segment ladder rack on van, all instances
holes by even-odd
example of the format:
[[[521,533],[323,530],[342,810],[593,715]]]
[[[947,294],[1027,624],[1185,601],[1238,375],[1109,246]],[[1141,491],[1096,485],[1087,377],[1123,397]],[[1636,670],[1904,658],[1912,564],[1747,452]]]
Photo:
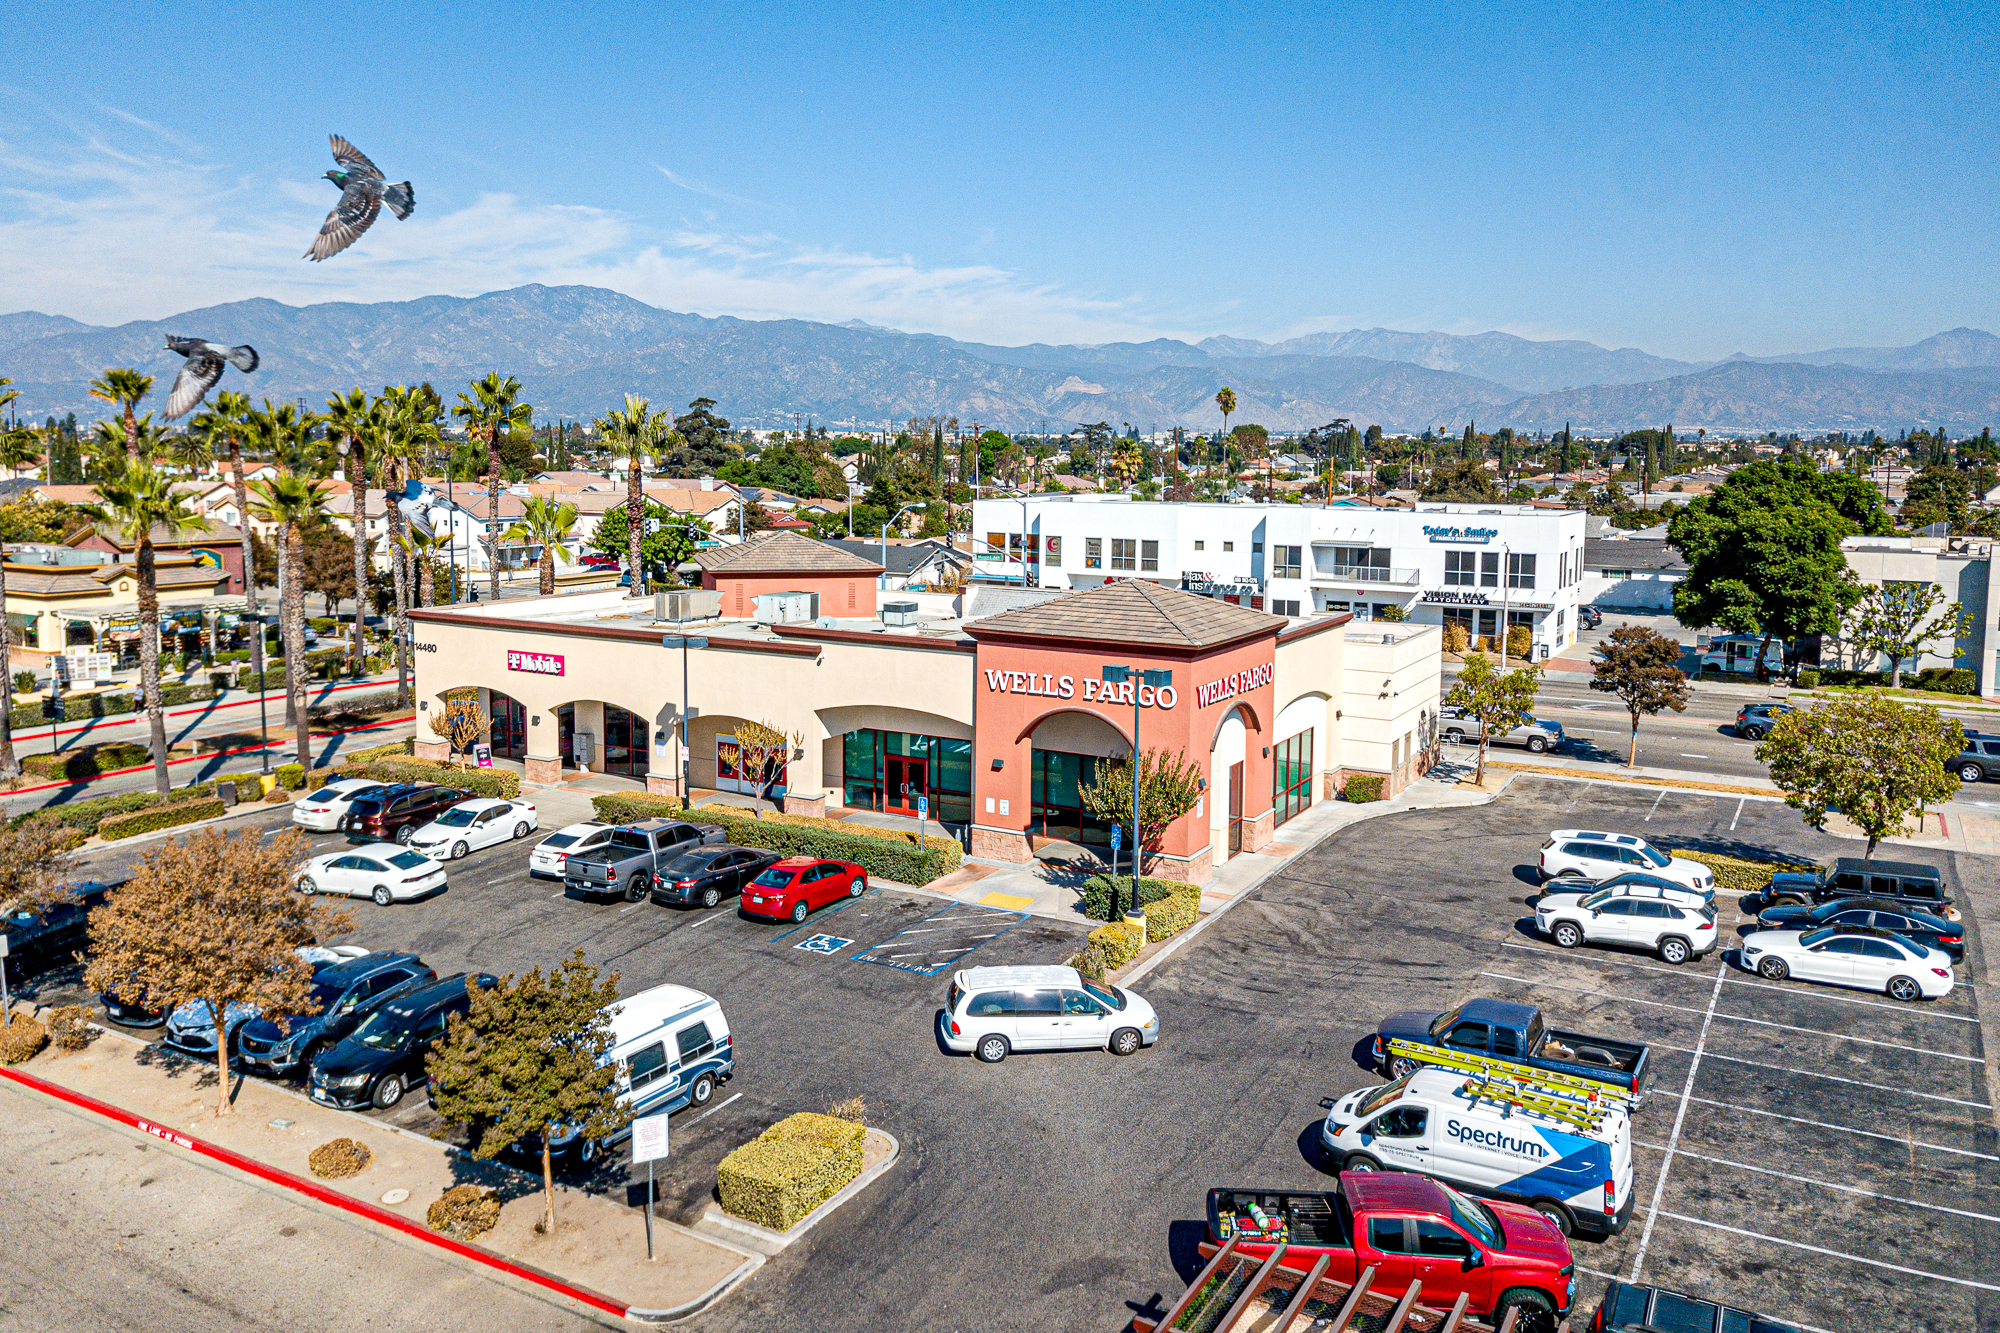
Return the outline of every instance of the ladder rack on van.
[[[1563,1094],[1545,1092],[1525,1087],[1511,1081],[1487,1076],[1475,1075],[1467,1078],[1461,1089],[1472,1101],[1488,1100],[1539,1113],[1565,1122],[1587,1133],[1600,1133],[1606,1116],[1612,1108],[1588,1103],[1584,1099]]]
[[[1564,1104],[1583,1110],[1606,1106],[1630,1111],[1635,1100],[1610,1085],[1579,1076],[1538,1069],[1510,1060],[1454,1050],[1443,1046],[1393,1037],[1387,1044],[1391,1056],[1400,1055],[1430,1066],[1452,1070],[1493,1083],[1564,1100]]]

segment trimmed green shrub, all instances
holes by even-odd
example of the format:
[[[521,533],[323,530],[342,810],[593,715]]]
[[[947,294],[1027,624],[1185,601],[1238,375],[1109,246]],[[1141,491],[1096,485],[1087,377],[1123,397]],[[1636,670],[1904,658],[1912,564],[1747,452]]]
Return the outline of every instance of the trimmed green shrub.
[[[344,760],[342,764],[362,764],[384,759],[398,759],[410,757],[413,737],[402,741],[394,742],[361,750]]]
[[[1926,668],[1916,674],[1914,678],[1905,678],[1905,684],[1910,688],[1920,690],[1970,696],[1976,693],[1975,672],[1966,668]]]
[[[10,827],[17,827],[30,819],[43,820],[74,829],[85,835],[95,833],[103,819],[135,811],[214,794],[216,783],[203,782],[173,792],[164,797],[154,792],[132,792],[66,802],[14,817],[10,822]],[[241,800],[256,800],[261,792],[261,784],[255,775],[244,774],[223,780],[235,783]]]
[[[112,743],[83,747],[65,753],[28,755],[21,759],[22,767],[27,771],[46,778],[62,778],[72,781],[84,781],[106,773],[147,763],[151,757],[148,746],[123,743]]]
[[[466,789],[475,796],[510,799],[520,795],[521,775],[506,769],[459,768],[450,764],[408,757],[392,757],[363,763],[341,763],[337,770],[340,777],[363,777],[386,782],[431,782]]]
[[[104,819],[98,824],[97,835],[108,841],[220,816],[225,813],[225,807],[219,798],[210,797],[160,806]]]
[[[1341,796],[1350,802],[1365,803],[1381,799],[1384,782],[1382,775],[1372,774],[1352,774],[1347,777],[1341,789]]]
[[[1786,859],[1774,853],[1769,859],[1756,859],[1714,853],[1667,840],[1657,840],[1656,845],[1671,854],[1703,864],[1713,872],[1717,893],[1747,894],[1759,892],[1768,886],[1772,875],[1777,872],[1809,870],[1814,867],[1809,863]]]
[[[1143,932],[1136,926],[1120,920],[1102,925],[1093,930],[1088,938],[1089,943],[1097,945],[1103,950],[1106,971],[1122,967],[1132,959],[1147,942]]]
[[[38,679],[35,672],[28,670],[23,670],[12,673],[12,683],[15,692],[28,693],[34,692],[38,687]]]
[[[0,1065],[13,1065],[23,1063],[37,1054],[48,1039],[47,1029],[41,1022],[27,1015],[16,1015],[6,1027],[0,1029]]]
[[[1139,898],[1146,915],[1148,942],[1155,942],[1169,937],[1192,924],[1199,917],[1200,886],[1181,881],[1142,877],[1139,882]],[[1098,875],[1086,880],[1082,905],[1085,916],[1102,922],[1110,918],[1112,890],[1115,883],[1120,913],[1130,908],[1130,878],[1124,875],[1114,878]]]
[[[1804,668],[1799,672],[1797,683],[1800,689],[1814,689],[1820,684],[1820,674],[1818,670],[1811,668]]]
[[[214,698],[215,690],[208,685],[176,684],[167,684],[160,687],[162,707],[171,707],[191,702],[204,701]]]
[[[305,625],[319,634],[326,634],[335,630],[337,623],[336,619],[325,617],[307,618]]]
[[[732,807],[708,805],[691,812],[688,817],[720,826],[731,843],[792,854],[850,861],[862,866],[871,877],[920,886],[957,870],[963,861],[963,850],[954,839],[928,835],[921,850],[914,834],[816,817],[767,813],[760,819],[735,813]],[[682,818],[677,798],[618,794],[595,797],[592,804],[599,819],[616,824],[657,817]]]
[[[273,772],[278,786],[288,791],[295,791],[304,787],[305,771],[303,765],[297,762],[279,765]]]
[[[861,1173],[863,1128],[860,1124],[813,1113],[799,1113],[771,1127],[759,1138],[731,1152],[718,1167],[718,1192],[723,1208],[732,1215],[776,1231],[786,1231]]]

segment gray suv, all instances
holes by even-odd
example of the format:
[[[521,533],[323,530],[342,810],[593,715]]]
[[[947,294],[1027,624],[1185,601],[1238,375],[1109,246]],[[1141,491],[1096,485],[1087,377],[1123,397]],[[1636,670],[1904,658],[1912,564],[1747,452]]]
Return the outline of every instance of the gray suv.
[[[1964,749],[1948,766],[1965,782],[1970,783],[2000,777],[2000,737],[1968,731]]]
[[[1560,723],[1532,718],[1504,734],[1492,738],[1491,743],[1519,745],[1536,754],[1556,748],[1561,744],[1564,734]],[[1439,711],[1439,734],[1452,743],[1478,743],[1484,732],[1483,722],[1457,706],[1445,705]]]

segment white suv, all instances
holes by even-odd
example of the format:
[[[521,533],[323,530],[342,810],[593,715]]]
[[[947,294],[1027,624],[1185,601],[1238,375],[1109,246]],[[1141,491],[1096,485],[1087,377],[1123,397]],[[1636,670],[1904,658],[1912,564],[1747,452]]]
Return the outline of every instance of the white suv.
[[[1632,870],[1647,872],[1705,894],[1714,888],[1713,876],[1707,866],[1689,859],[1667,856],[1636,836],[1590,830],[1568,829],[1553,831],[1540,850],[1539,867],[1542,878],[1577,877],[1598,881]]]
[[[1586,942],[1637,947],[1656,952],[1664,962],[1677,965],[1714,949],[1718,939],[1714,910],[1691,891],[1669,888],[1648,890],[1646,886],[1624,885],[1584,895],[1562,892],[1547,894],[1536,903],[1536,928],[1562,948],[1574,948]]]
[[[1160,1034],[1157,1014],[1147,1002],[1124,988],[1085,979],[1074,967],[1045,965],[972,968],[955,973],[939,1024],[941,1041],[952,1051],[973,1052],[983,1062],[998,1063],[1013,1051],[1099,1048],[1124,1057],[1154,1043]]]

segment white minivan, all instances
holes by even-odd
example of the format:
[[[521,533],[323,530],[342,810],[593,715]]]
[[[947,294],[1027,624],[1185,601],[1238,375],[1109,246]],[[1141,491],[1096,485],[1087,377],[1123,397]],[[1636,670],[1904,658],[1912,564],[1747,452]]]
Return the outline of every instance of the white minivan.
[[[663,984],[637,993],[608,1007],[613,1043],[605,1058],[616,1064],[619,1101],[638,1118],[710,1103],[718,1083],[734,1075],[734,1050],[729,1025],[717,1000],[685,986]],[[591,1162],[600,1150],[630,1137],[629,1126],[601,1141],[583,1140],[571,1129],[551,1139],[551,1151],[573,1153],[579,1163]]]
[[[1322,1161],[1332,1170],[1407,1170],[1434,1176],[1468,1191],[1531,1206],[1554,1222],[1565,1235],[1609,1236],[1623,1230],[1633,1212],[1632,1141],[1629,1115],[1616,1105],[1598,1102],[1589,1113],[1570,1118],[1539,1110],[1481,1080],[1443,1069],[1421,1068],[1391,1083],[1321,1102],[1328,1111],[1321,1134]]]
[[[1157,1014],[1145,1000],[1118,986],[1087,980],[1072,966],[1043,965],[972,968],[955,973],[939,1023],[940,1040],[952,1051],[974,1053],[983,1062],[998,1063],[1013,1051],[1095,1048],[1126,1056],[1154,1043],[1160,1034]]]

